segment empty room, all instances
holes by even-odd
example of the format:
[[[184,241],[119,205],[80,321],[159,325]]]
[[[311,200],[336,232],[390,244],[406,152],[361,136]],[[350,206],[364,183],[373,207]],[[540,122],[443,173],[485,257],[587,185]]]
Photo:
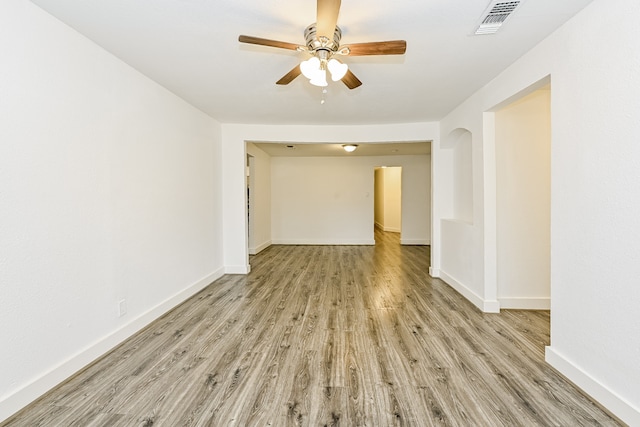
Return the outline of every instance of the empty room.
[[[640,220],[640,2],[629,0],[440,0],[381,2],[358,0],[159,0],[2,0],[0,16],[0,426],[193,426],[246,425],[447,426],[581,425],[640,426]]]

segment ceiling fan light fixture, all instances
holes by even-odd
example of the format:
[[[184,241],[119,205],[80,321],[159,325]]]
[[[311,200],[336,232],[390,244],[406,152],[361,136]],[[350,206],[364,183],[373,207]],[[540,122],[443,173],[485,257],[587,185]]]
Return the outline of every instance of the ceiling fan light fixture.
[[[303,75],[310,80],[315,78],[319,74],[320,70],[320,61],[317,57],[313,57],[303,62],[300,65],[300,69]]]
[[[310,83],[315,86],[324,87],[328,86],[327,80],[326,77],[326,70],[324,70],[320,69],[313,78],[310,79]]]
[[[331,75],[332,81],[338,81],[342,79],[346,74],[348,70],[347,64],[342,63],[334,58],[328,61],[327,67]]]
[[[352,152],[356,150],[358,146],[357,144],[346,144],[342,145],[343,149],[347,152]]]
[[[291,43],[251,36],[242,35],[238,37],[239,42],[257,45],[266,46],[303,52],[313,57],[298,64],[274,83],[281,85],[287,85],[302,74],[314,85],[322,87],[327,86],[327,70],[333,81],[341,81],[349,89],[354,89],[362,85],[362,82],[358,79],[347,65],[338,60],[333,60],[334,55],[366,56],[371,55],[403,55],[406,51],[406,40],[394,40],[375,42],[356,43],[345,46],[340,46],[342,31],[337,25],[337,21],[340,9],[341,0],[316,0],[317,4],[316,15],[316,22],[308,26],[304,31],[305,45]],[[501,1],[525,1],[523,0],[490,0],[494,2]]]

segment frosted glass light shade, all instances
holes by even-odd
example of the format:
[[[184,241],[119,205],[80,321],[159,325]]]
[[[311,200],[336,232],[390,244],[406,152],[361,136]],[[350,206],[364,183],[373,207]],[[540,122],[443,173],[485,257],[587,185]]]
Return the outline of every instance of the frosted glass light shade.
[[[332,81],[339,81],[344,77],[348,70],[347,64],[342,63],[336,59],[332,59],[328,62],[327,67],[331,75]]]
[[[351,152],[355,151],[358,146],[359,145],[353,144],[344,144],[346,145],[342,145],[343,149],[347,152]]]
[[[326,78],[326,70],[319,70],[318,72],[310,81],[311,84],[317,86],[324,87],[328,85]]]
[[[303,75],[307,78],[311,80],[317,76],[320,70],[320,61],[317,57],[313,57],[305,61],[300,64],[300,68]]]

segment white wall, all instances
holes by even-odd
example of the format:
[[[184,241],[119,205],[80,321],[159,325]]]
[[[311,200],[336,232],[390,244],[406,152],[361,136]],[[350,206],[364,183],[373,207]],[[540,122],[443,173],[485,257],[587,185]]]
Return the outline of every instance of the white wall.
[[[402,200],[402,167],[388,167],[384,169],[384,184],[385,188],[384,193],[384,230],[392,232],[401,232]],[[426,199],[430,198],[428,193],[422,190],[422,194],[408,194],[407,197],[422,197]],[[427,187],[423,186],[421,187],[415,187],[417,189],[424,189]],[[430,163],[430,159],[427,159],[426,166]],[[425,241],[426,236],[422,236]],[[415,186],[411,186],[412,190]],[[421,236],[413,236],[417,238]]]
[[[403,238],[416,244],[424,244],[429,238],[429,156],[424,155],[408,156],[303,157],[273,157],[271,161],[272,167],[272,231],[273,243],[280,244],[374,244],[374,168],[382,164],[402,165],[402,169],[410,171],[416,179],[404,182],[402,192],[407,204],[397,208],[408,215],[403,220]],[[394,181],[393,175],[388,181]],[[401,183],[395,179],[396,185]]]
[[[473,175],[472,152],[472,142],[471,133],[465,131],[457,132],[453,138],[447,138],[447,148],[451,149],[452,190],[451,194],[452,200],[452,219],[469,223],[473,223]]]
[[[255,254],[272,244],[271,237],[271,157],[266,153],[251,143],[247,143],[246,151],[252,156],[253,168],[253,176],[252,181],[253,185],[251,197],[251,217],[253,221],[251,228],[249,243],[249,254]]]
[[[373,165],[364,157],[273,157],[272,162],[272,230],[273,242],[277,244],[373,244],[373,200],[374,196],[373,175]]]
[[[501,308],[528,309],[550,309],[550,162],[551,134],[550,89],[546,88],[537,91],[496,112],[495,116],[496,130],[495,144],[496,148],[497,248],[497,266],[498,298]]]
[[[254,141],[304,143],[371,143],[433,141],[437,143],[439,139],[439,123],[428,122],[390,125],[333,126],[275,125],[222,124],[222,163],[224,203],[223,208],[223,220],[225,225],[224,242],[225,271],[231,273],[245,273],[249,271],[247,244],[246,199],[245,167],[246,159],[245,141]],[[404,176],[404,180],[419,179],[421,174],[417,172],[415,177]],[[429,229],[429,217],[424,228]],[[414,221],[413,217],[406,220]]]
[[[223,268],[221,233],[220,125],[115,58],[29,2],[18,0],[4,0],[0,6],[0,153],[0,326],[0,421],[5,418],[219,276]],[[118,318],[118,301],[125,299],[128,313]]]
[[[475,289],[468,287],[468,285],[473,283],[472,277],[473,269],[473,241],[472,224],[465,221],[453,219],[441,219],[442,243],[440,249],[442,256],[442,261],[440,273],[440,277],[457,290],[468,299],[478,305],[480,304],[481,298]]]
[[[410,162],[404,162],[395,164],[402,166],[401,187],[402,198],[400,207],[401,213],[401,217],[400,221],[402,230],[401,235],[401,244],[408,245],[431,245],[431,156],[427,155],[424,163],[418,156]],[[412,165],[413,162],[419,162],[418,168]]]
[[[640,426],[640,324],[638,315],[640,260],[640,154],[640,59],[640,28],[637,24],[640,6],[636,0],[594,0],[589,6],[440,121],[443,136],[458,128],[468,129],[473,135],[472,145],[474,205],[473,280],[481,289],[483,302],[497,299],[496,268],[496,203],[494,110],[547,83],[550,74],[553,88],[551,104],[552,141],[551,158],[551,343],[546,352],[547,361],[629,424]],[[434,227],[440,223],[442,202],[434,196]],[[434,190],[447,175],[434,167]],[[435,166],[444,150],[438,144],[432,146]]]
[[[431,275],[442,279],[484,311],[489,312],[497,312],[499,308],[497,299],[486,299],[482,281],[478,279],[482,265],[477,255],[477,244],[480,238],[481,227],[478,223],[474,224],[474,216],[481,216],[474,204],[474,192],[479,193],[480,188],[474,182],[473,152],[479,148],[472,145],[472,134],[468,129],[456,128],[443,136],[439,149],[433,152],[435,168],[439,178],[434,189],[437,193],[433,201],[434,218],[440,218],[433,223],[435,243],[432,253]]]

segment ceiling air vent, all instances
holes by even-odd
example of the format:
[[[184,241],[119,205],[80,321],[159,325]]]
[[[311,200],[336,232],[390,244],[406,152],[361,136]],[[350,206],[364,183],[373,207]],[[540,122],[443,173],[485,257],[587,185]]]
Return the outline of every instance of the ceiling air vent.
[[[486,9],[474,34],[479,35],[494,34],[503,24],[521,2],[521,0],[513,1],[509,1],[493,0]]]

